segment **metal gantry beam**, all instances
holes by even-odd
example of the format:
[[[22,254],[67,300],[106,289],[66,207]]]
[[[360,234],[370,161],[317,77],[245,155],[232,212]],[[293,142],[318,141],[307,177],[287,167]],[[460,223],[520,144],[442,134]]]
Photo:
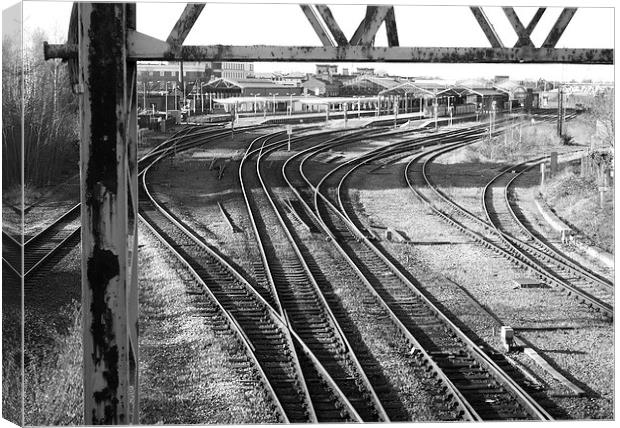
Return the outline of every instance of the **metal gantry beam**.
[[[327,5],[301,6],[324,46],[275,46],[265,45],[243,46],[212,45],[204,46],[182,46],[183,42],[205,4],[189,4],[166,42],[135,31],[129,31],[129,59],[136,60],[204,61],[220,60],[225,61],[281,61],[312,62],[322,61],[367,62],[380,61],[384,62],[471,63],[563,63],[586,64],[613,64],[614,49],[596,48],[554,48],[575,13],[576,8],[565,8],[541,47],[536,48],[529,38],[545,10],[540,7],[525,29],[512,8],[504,9],[519,38],[515,47],[509,48],[504,45],[481,7],[471,7],[470,9],[492,47],[399,47],[394,6],[368,6],[364,18],[351,39],[348,41]],[[76,55],[76,45],[45,45],[46,58],[55,57],[69,58]],[[389,47],[374,47],[374,36],[385,21]]]
[[[578,8],[564,8],[553,27],[546,38],[541,47],[546,48],[554,48],[558,42],[563,33],[575,14]]]
[[[470,7],[470,8],[480,27],[487,38],[489,42],[493,48],[502,48],[504,47],[495,29],[488,19],[485,13],[481,7]]]
[[[394,8],[390,6],[368,6],[366,12],[366,16],[359,25],[354,34],[348,44],[355,46],[356,45],[372,46],[374,43],[374,38],[384,20],[385,20],[389,10]]]
[[[205,6],[205,3],[188,3],[186,6],[169,35],[166,41],[173,49],[177,49],[182,45],[198,18]]]
[[[317,10],[323,19],[327,27],[331,33],[333,37],[336,42],[337,46],[345,46],[349,44],[347,39],[340,27],[333,16],[331,11],[328,6],[324,5],[316,5]]]
[[[518,40],[514,47],[521,47],[525,46],[530,47],[535,47],[530,37],[533,31],[540,20],[546,9],[547,8],[538,8],[527,27],[524,27],[521,21],[512,7],[504,7],[503,10],[513,28],[518,36]]]
[[[171,50],[169,44],[138,32],[129,32],[129,58],[133,60],[200,61],[259,61],[282,62],[313,62],[330,61],[353,62],[430,63],[553,63],[576,64],[613,64],[614,49],[600,48],[532,48],[528,47],[514,48],[412,47],[339,46],[335,47],[258,45],[254,46],[211,45],[203,46],[184,46],[178,51]],[[77,53],[77,47],[73,45],[55,45],[45,44],[46,58],[73,58]]]
[[[518,36],[518,40],[514,47],[518,47],[525,46],[534,47],[534,45],[530,38],[531,31],[529,34],[526,29],[523,25],[521,21],[512,7],[504,7],[503,10],[510,23]]]
[[[388,47],[394,47],[399,46],[399,42],[397,29],[394,9],[392,6],[388,11],[385,20],[387,37],[388,41]]]
[[[543,13],[544,14],[546,10],[545,6],[540,8],[538,8],[536,12],[532,18],[526,29],[528,36],[531,35],[535,27],[538,23],[542,17]]]
[[[331,39],[325,27],[324,27],[316,13],[314,8],[310,5],[300,4],[300,7],[306,16],[311,25],[318,36],[323,46],[335,46]]]

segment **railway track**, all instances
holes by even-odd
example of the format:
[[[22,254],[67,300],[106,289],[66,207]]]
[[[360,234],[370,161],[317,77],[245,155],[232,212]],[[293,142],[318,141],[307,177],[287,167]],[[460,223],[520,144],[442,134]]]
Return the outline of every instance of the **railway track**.
[[[322,188],[326,185],[326,180],[339,181],[336,175],[346,169],[348,162],[335,168],[314,186],[304,174],[306,185],[313,189],[314,210],[324,230],[332,239],[375,296],[379,304],[390,313],[391,318],[420,357],[437,375],[446,388],[446,394],[458,410],[458,417],[471,420],[512,419],[551,419],[550,415],[543,409],[509,377],[503,371],[494,361],[474,344],[411,283],[367,238],[363,233],[342,214],[343,206],[338,209],[329,200]],[[309,152],[299,166],[302,175],[304,163],[317,152]]]
[[[77,245],[80,241],[80,204],[78,203],[50,224],[43,230],[26,241],[23,246],[23,268],[21,264],[22,245],[9,235],[3,232],[3,265],[7,268],[11,275],[29,280],[47,267],[52,265],[56,255],[66,249]],[[139,166],[145,165],[151,160],[163,153],[174,153],[178,150],[183,150],[200,143],[203,139],[226,135],[230,131],[225,131],[220,127],[188,127],[179,131],[140,159]]]
[[[220,304],[238,327],[238,333],[247,339],[248,349],[263,373],[263,381],[283,415],[283,420],[293,422],[348,421],[362,421],[361,417],[317,358],[296,333],[290,332],[289,319],[278,314],[264,298],[236,271],[177,219],[159,205],[146,188],[146,169],[143,178],[143,186],[140,203],[142,217],[170,247],[177,251],[186,266],[190,267],[202,281],[211,298]]]
[[[527,171],[539,165],[543,160],[531,160],[511,167],[501,172],[488,183],[483,190],[481,198],[486,218],[501,235],[515,248],[522,254],[532,259],[540,260],[547,271],[552,272],[565,283],[576,289],[581,290],[601,301],[613,306],[614,295],[613,282],[579,264],[565,256],[551,247],[539,237],[534,234],[524,223],[522,215],[518,214],[519,210],[514,191],[514,186],[517,180]]]
[[[492,223],[476,216],[449,198],[432,184],[428,171],[429,165],[438,157],[462,146],[462,144],[455,144],[450,147],[428,151],[411,159],[405,169],[405,178],[412,191],[438,215],[447,222],[487,247],[512,261],[519,266],[527,269],[539,278],[543,283],[557,287],[587,306],[609,318],[613,318],[613,306],[605,300],[610,297],[604,290],[600,295],[601,299],[587,291],[581,289],[571,282],[572,278],[570,273],[564,273],[567,265],[557,268],[549,260],[549,256],[532,245],[523,245],[528,248],[528,252],[522,251],[515,245],[516,239],[500,230],[496,229]]]
[[[22,270],[22,244],[19,242],[12,236],[4,231],[2,231],[2,261],[4,269],[6,270],[8,275],[15,278],[20,278]]]
[[[265,273],[274,290],[277,306],[288,320],[291,328],[313,352],[355,408],[363,421],[390,421],[350,344],[321,292],[321,288],[300,248],[284,221],[282,209],[275,201],[266,183],[264,172],[268,169],[261,164],[262,160],[286,144],[286,140],[276,142],[267,147],[265,145],[271,138],[261,138],[254,141],[250,146],[239,167],[239,172],[245,199],[264,263]]]
[[[61,249],[76,245],[80,239],[80,205],[78,204],[57,219],[42,231],[25,242],[24,247],[24,278],[28,279],[44,265],[50,261]]]

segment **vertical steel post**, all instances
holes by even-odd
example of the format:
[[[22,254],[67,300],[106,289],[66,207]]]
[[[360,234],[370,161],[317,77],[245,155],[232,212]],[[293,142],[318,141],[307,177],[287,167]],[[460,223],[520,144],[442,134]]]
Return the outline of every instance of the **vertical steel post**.
[[[180,68],[180,75],[181,95],[181,101],[180,99],[181,108],[185,108],[185,102],[186,96],[185,92],[186,88],[185,87],[184,72],[183,61],[181,60],[179,64]]]
[[[168,98],[167,85],[167,81],[164,81],[165,85],[165,92],[164,90],[165,98],[165,111],[166,109],[165,116],[166,120],[168,117]]]
[[[84,421],[85,425],[106,424],[126,424],[130,422],[129,391],[131,341],[133,345],[133,359],[137,362],[137,307],[130,306],[137,303],[137,290],[131,288],[131,282],[137,280],[137,160],[136,156],[137,118],[135,113],[136,93],[136,62],[127,62],[127,29],[135,26],[135,6],[119,3],[78,3],[79,21],[79,66],[81,130],[80,169],[81,190],[82,278],[84,399]],[[128,222],[130,206],[134,221]],[[137,400],[132,413],[137,414]],[[133,389],[137,396],[137,381]],[[128,233],[133,238],[128,242]]]
[[[126,108],[125,115],[127,121],[126,134],[126,150],[127,161],[126,168],[129,203],[128,218],[128,256],[127,261],[128,283],[126,291],[127,301],[126,307],[127,315],[127,333],[129,337],[129,370],[128,375],[129,383],[133,388],[133,399],[131,403],[131,424],[139,424],[139,353],[138,336],[139,332],[138,319],[138,143],[137,96],[137,61],[126,60]],[[126,3],[126,17],[127,29],[136,31],[136,3]],[[166,110],[166,119],[169,117]]]
[[[557,124],[558,132],[558,136],[562,136],[563,117],[562,113],[564,101],[564,95],[562,92],[562,88],[561,85],[558,89],[558,126]]]

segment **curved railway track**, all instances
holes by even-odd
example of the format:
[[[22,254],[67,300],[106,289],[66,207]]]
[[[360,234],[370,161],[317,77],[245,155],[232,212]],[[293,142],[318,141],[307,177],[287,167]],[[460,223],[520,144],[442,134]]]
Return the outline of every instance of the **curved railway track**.
[[[290,331],[289,319],[275,312],[269,303],[235,270],[177,219],[160,206],[144,186],[140,202],[142,216],[157,232],[182,258],[197,274],[210,291],[209,295],[218,302],[239,327],[239,333],[245,337],[257,363],[262,370],[264,382],[287,421],[293,422],[340,421],[363,421],[355,408],[314,354],[295,332]],[[145,183],[147,169],[143,178],[143,187]]]
[[[543,409],[524,391],[487,355],[474,344],[405,277],[396,266],[375,247],[361,231],[342,214],[345,207],[336,208],[322,189],[328,181],[339,181],[335,174],[342,174],[349,162],[336,167],[314,186],[305,175],[303,168],[306,161],[318,152],[309,151],[298,167],[308,187],[312,189],[314,209],[323,228],[358,273],[363,282],[371,289],[377,300],[390,314],[391,319],[401,330],[422,360],[435,372],[447,390],[446,395],[452,399],[460,411],[460,417],[472,420],[515,419],[551,419],[550,415]]]
[[[381,248],[371,242],[372,234],[356,217],[343,191],[347,177],[370,162],[410,156],[412,151],[454,139],[453,148],[478,139],[477,130],[458,132],[450,137],[435,136],[425,140],[413,140],[373,150],[332,169],[316,183],[312,183],[303,168],[313,157],[330,148],[351,142],[346,136],[332,138],[289,157],[282,167],[282,175],[294,197],[288,197],[289,208],[274,191],[274,179],[265,160],[286,145],[281,133],[260,137],[251,143],[239,167],[239,176],[254,231],[261,249],[265,274],[270,284],[270,293],[259,291],[186,225],[163,207],[148,188],[147,175],[151,167],[168,156],[229,133],[221,130],[200,133],[194,129],[182,131],[153,150],[140,160],[139,214],[141,219],[191,273],[197,284],[195,294],[205,296],[206,310],[249,357],[239,364],[253,368],[257,381],[263,384],[282,422],[389,421],[389,404],[381,385],[375,390],[372,364],[355,354],[356,346],[349,341],[350,331],[330,296],[323,294],[327,284],[322,284],[306,250],[299,246],[286,214],[295,197],[303,209],[296,211],[298,223],[323,231],[332,241],[410,345],[416,358],[433,372],[438,382],[442,384],[453,411],[447,418],[472,420],[553,419],[526,391],[509,376],[498,362],[474,343],[438,308],[418,288]],[[66,240],[62,236],[79,215],[79,205],[24,245],[41,245],[25,255],[24,270],[28,276],[60,247],[47,251],[43,242],[61,242],[63,246],[79,235],[79,225]],[[432,148],[413,158],[425,160],[422,175],[428,159],[443,151]],[[299,163],[297,176],[285,171],[292,159]],[[14,256],[3,252],[3,263],[17,262]],[[489,216],[503,217],[498,210],[491,208]],[[408,173],[412,160],[404,172],[409,183]],[[507,240],[508,232],[499,232]]]
[[[492,249],[521,267],[526,268],[546,284],[557,287],[587,306],[609,318],[613,318],[613,306],[605,300],[609,295],[603,291],[601,295],[602,299],[581,289],[566,279],[571,279],[571,272],[564,278],[566,266],[557,268],[553,263],[549,263],[549,257],[542,250],[538,250],[532,245],[525,245],[529,251],[521,251],[514,243],[515,239],[502,231],[497,229],[488,221],[480,218],[449,198],[432,184],[428,171],[429,165],[438,157],[462,146],[462,144],[455,144],[446,148],[430,150],[411,159],[405,168],[405,178],[412,191],[438,215],[447,222],[479,242],[486,247]]]
[[[265,147],[270,138],[259,138],[250,145],[239,167],[240,180],[252,224],[263,259],[265,273],[275,292],[276,304],[288,321],[292,330],[298,333],[305,344],[312,350],[355,408],[363,421],[390,421],[357,358],[320,290],[318,283],[283,219],[281,210],[275,202],[267,185],[261,161],[267,156],[285,145],[285,139]],[[278,134],[271,137],[278,138]]]
[[[552,248],[540,238],[533,233],[524,223],[521,216],[517,214],[518,206],[515,199],[514,184],[525,172],[539,165],[543,160],[534,160],[516,165],[499,173],[484,187],[481,198],[486,218],[493,226],[515,248],[528,257],[540,260],[547,271],[553,272],[565,283],[576,289],[580,290],[613,307],[614,294],[613,283],[601,275],[595,273]]]
[[[24,242],[22,254],[22,245],[9,235],[3,232],[3,264],[13,277],[29,280],[53,263],[55,255],[67,248],[77,245],[80,241],[80,204],[78,203],[51,223],[42,231]],[[162,153],[170,152],[174,153],[178,150],[183,150],[199,143],[205,138],[209,138],[227,135],[229,131],[223,131],[221,127],[190,127],[180,130],[163,143],[159,145],[140,159],[139,165],[142,166]],[[21,261],[23,253],[23,267]]]

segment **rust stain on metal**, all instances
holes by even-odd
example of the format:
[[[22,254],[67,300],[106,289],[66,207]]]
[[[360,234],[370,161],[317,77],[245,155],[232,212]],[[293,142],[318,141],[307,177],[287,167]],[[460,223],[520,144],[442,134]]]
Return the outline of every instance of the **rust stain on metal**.
[[[191,30],[205,6],[205,3],[191,3],[187,4],[168,37],[166,41],[173,47],[173,50],[178,50]]]
[[[90,293],[90,325],[84,327],[90,330],[92,341],[92,362],[95,375],[102,377],[103,383],[92,390],[94,403],[91,424],[123,424],[127,422],[119,400],[119,358],[114,311],[119,310],[110,306],[114,301],[115,287],[114,283],[120,275],[120,263],[118,255],[113,252],[115,248],[107,248],[114,240],[113,233],[115,218],[121,214],[116,212],[118,184],[117,137],[119,118],[117,109],[119,88],[123,82],[119,82],[116,70],[122,66],[122,34],[118,33],[123,26],[114,4],[97,4],[91,10],[90,17],[88,61],[88,85],[90,92],[89,102],[91,111],[89,157],[84,173],[85,187],[85,205],[90,217],[90,233],[92,241],[92,251],[87,261],[87,276]]]
[[[92,322],[90,329],[94,342],[92,358],[95,366],[104,367],[101,374],[105,381],[102,389],[93,391],[93,397],[96,403],[103,404],[103,417],[93,409],[92,414],[92,424],[125,424],[124,414],[118,414],[118,403],[117,392],[119,385],[119,379],[118,366],[119,354],[117,345],[109,346],[110,342],[115,342],[114,325],[114,318],[111,308],[107,306],[107,287],[111,280],[119,275],[119,257],[108,250],[103,250],[95,246],[92,257],[87,261],[87,274],[92,292],[92,300],[90,309],[92,316]]]
[[[613,49],[554,49],[525,47],[517,48],[472,48],[450,47],[436,48],[353,46],[321,47],[315,46],[280,46],[262,45],[246,46],[210,45],[208,46],[183,46],[177,58],[189,60],[260,61],[296,61],[303,62],[326,61],[361,62],[374,61],[397,62],[469,63],[473,62],[494,63],[570,63],[613,64]]]

